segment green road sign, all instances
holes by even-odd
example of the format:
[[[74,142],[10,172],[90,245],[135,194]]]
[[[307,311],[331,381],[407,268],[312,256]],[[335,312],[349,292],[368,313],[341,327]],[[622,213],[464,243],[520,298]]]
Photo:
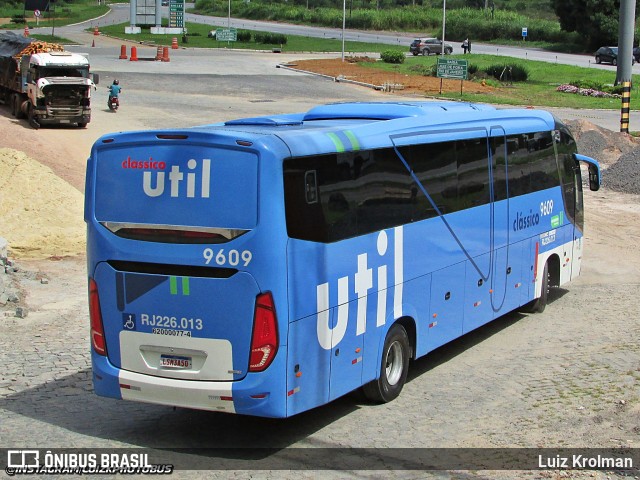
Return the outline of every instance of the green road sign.
[[[464,80],[468,78],[468,61],[464,60],[444,58],[437,58],[437,78],[444,78]]]
[[[216,32],[216,40],[221,41],[237,41],[237,29],[235,28],[232,28],[228,29],[218,29]]]

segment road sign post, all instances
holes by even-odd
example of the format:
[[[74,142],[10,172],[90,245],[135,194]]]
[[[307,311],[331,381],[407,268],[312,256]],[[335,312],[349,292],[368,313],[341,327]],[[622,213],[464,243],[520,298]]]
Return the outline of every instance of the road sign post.
[[[216,32],[216,40],[221,41],[233,42],[237,41],[237,28],[229,28],[227,29],[218,29]]]
[[[523,27],[522,29],[522,33],[523,41],[526,41],[526,37],[528,36],[528,29],[527,27]]]
[[[441,79],[440,84],[440,95],[442,92],[442,78],[453,79],[459,79],[461,82],[460,86],[462,95],[463,80],[468,79],[468,61],[464,60],[444,58],[437,58],[437,77]]]

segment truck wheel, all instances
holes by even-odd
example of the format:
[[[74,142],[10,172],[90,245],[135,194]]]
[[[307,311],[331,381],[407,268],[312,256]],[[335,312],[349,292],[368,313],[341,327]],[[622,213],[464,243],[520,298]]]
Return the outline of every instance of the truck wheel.
[[[402,325],[396,323],[390,329],[386,337],[382,354],[379,376],[379,378],[363,386],[363,390],[364,394],[369,400],[380,403],[384,403],[389,402],[398,397],[406,381],[408,371],[410,351],[410,345],[406,331]]]
[[[39,129],[40,125],[36,117],[33,112],[33,106],[29,104],[28,107],[28,121],[31,127],[35,129]]]
[[[15,113],[16,118],[21,119],[25,118],[25,115],[21,108],[22,102],[21,96],[17,94],[16,94],[14,98],[15,98],[15,107],[16,115]]]
[[[17,102],[17,98],[15,94],[10,97],[11,111],[11,113],[13,117],[17,117],[17,112],[16,108]]]
[[[78,122],[78,127],[81,128],[86,128],[87,124],[86,122]]]

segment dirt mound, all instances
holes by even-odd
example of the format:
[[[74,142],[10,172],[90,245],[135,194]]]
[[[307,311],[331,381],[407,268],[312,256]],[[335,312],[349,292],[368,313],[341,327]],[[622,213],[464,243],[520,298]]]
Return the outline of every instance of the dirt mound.
[[[602,128],[584,120],[566,122],[577,142],[579,152],[598,160],[602,167],[602,181],[603,187],[624,193],[635,194],[640,194],[640,177],[638,173],[640,169],[640,140],[626,134]]]
[[[621,155],[628,153],[640,146],[639,140],[627,134],[616,132],[597,126],[592,123],[585,120],[574,120],[565,122],[571,131],[577,143],[579,152],[583,154],[594,158],[598,160],[604,168],[606,168],[617,162]]]
[[[18,258],[45,258],[55,256],[77,255],[85,251],[85,227],[83,219],[83,195],[79,191],[57,176],[54,172],[23,153],[12,149],[0,148],[0,235],[8,241],[11,256]]]
[[[370,63],[366,57],[355,57],[351,59],[347,59],[343,62],[340,58],[334,59],[300,60],[287,65],[293,68],[304,71],[317,73],[340,79],[363,83],[380,87],[387,86],[386,90],[411,94],[433,95],[440,92],[441,83],[439,78],[419,75],[406,75],[401,73],[368,68],[347,60],[355,60],[359,62]],[[470,93],[486,93],[494,89],[475,82],[463,81],[463,91]],[[460,80],[450,80],[444,79],[442,83],[442,91],[449,92],[460,92]]]

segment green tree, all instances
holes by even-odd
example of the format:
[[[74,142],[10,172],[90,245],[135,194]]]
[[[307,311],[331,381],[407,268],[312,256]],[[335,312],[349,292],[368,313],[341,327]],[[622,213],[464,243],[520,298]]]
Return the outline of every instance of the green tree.
[[[620,0],[551,0],[551,5],[559,19],[562,30],[569,32],[578,32],[592,50],[604,45],[617,45],[618,39],[618,25],[620,5]],[[638,14],[638,3],[636,3],[636,17]]]

